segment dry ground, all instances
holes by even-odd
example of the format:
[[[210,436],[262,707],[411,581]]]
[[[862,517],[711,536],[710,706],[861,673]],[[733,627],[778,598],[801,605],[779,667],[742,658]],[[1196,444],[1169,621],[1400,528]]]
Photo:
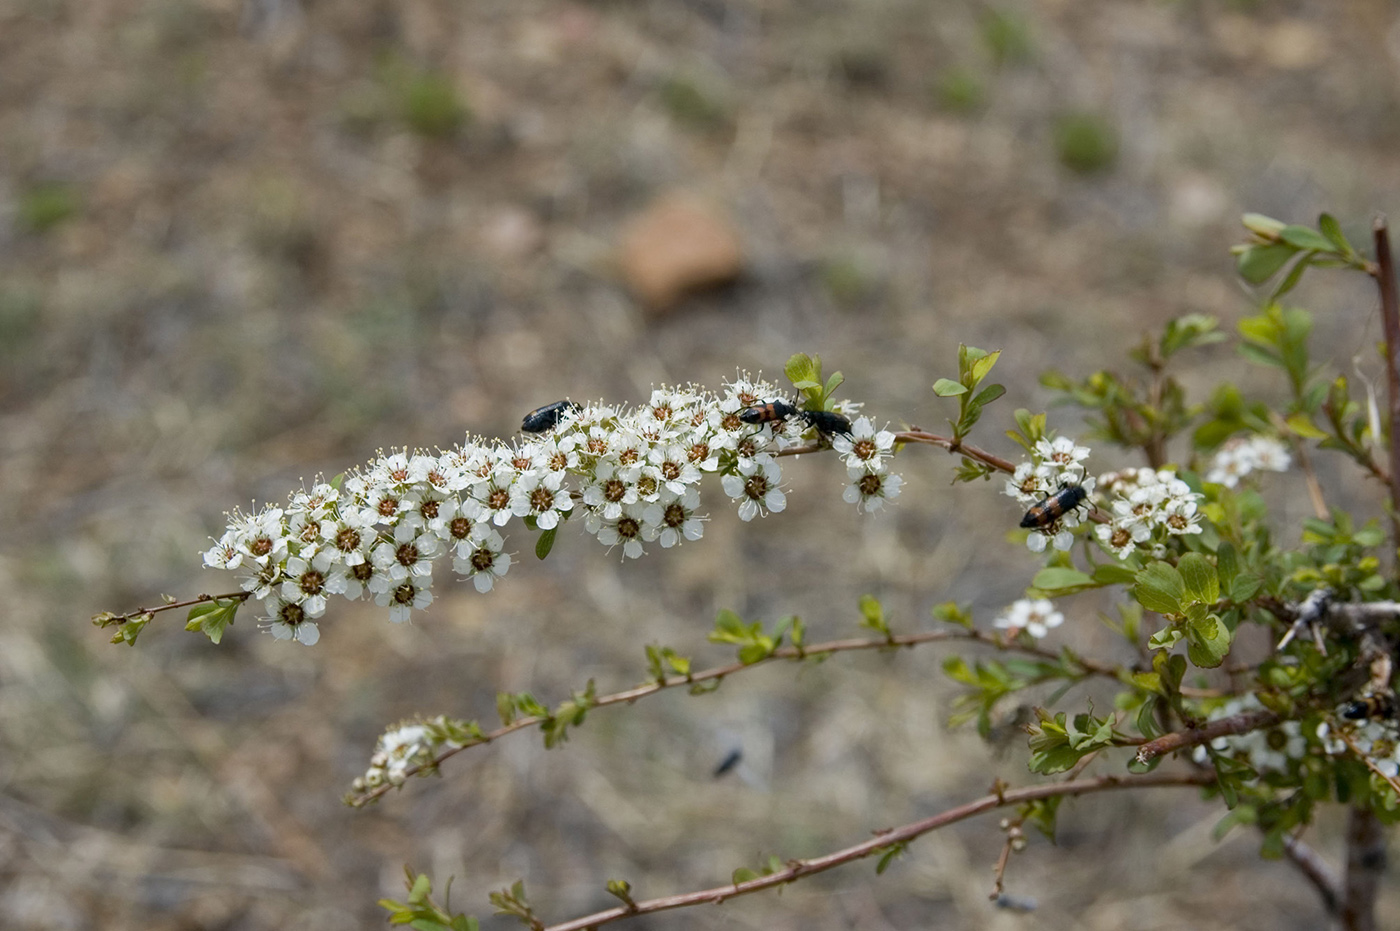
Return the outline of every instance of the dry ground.
[[[561,918],[606,905],[605,880],[625,876],[643,896],[714,885],[740,865],[823,852],[978,794],[996,777],[1027,782],[1022,748],[997,757],[966,733],[949,733],[937,650],[841,658],[812,669],[756,670],[703,699],[674,694],[597,715],[559,752],[524,736],[465,755],[367,813],[338,802],[384,724],[418,712],[492,717],[497,690],[529,690],[555,701],[593,676],[605,692],[643,679],[642,644],[661,641],[708,663],[725,654],[703,640],[717,607],[768,618],[798,612],[819,638],[854,631],[857,595],[877,592],[903,629],[926,627],[932,603],[971,601],[984,622],[1021,591],[1035,562],[1003,536],[1017,515],[993,486],[950,488],[948,458],[914,449],[901,458],[907,489],[895,512],[865,518],[841,502],[834,461],[794,465],[788,513],[748,526],[717,504],[702,542],[628,566],[583,536],[565,533],[548,563],[525,560],[489,598],[457,585],[411,626],[391,629],[377,610],[335,606],[316,649],[274,643],[244,619],[218,648],[162,619],[135,650],[107,646],[88,615],[229,585],[196,559],[227,509],[364,460],[380,447],[449,445],[466,431],[508,436],[525,410],[564,395],[638,401],[657,380],[717,383],[740,366],[775,372],[792,351],[820,352],[878,418],[936,426],[944,418],[928,387],[952,369],[958,342],[1004,349],[1002,414],[1050,402],[1034,375],[1049,365],[1077,374],[1118,362],[1142,331],[1186,311],[1235,318],[1249,309],[1226,254],[1245,209],[1306,223],[1326,208],[1362,232],[1376,209],[1400,216],[1400,17],[1386,1],[973,3],[948,0],[8,0],[0,5],[0,652],[0,915],[15,928],[243,929],[381,927],[376,897],[399,894],[402,863],[456,879],[453,902],[484,916],[487,891],[523,877],[547,916]],[[1306,929],[1323,923],[1318,902],[1286,865],[1260,862],[1247,832],[1213,845],[1215,809],[1171,791],[1066,803],[1058,850],[1037,839],[1012,865],[1010,891],[1040,900],[1031,915],[995,914],[985,901],[1000,837],[991,818],[926,838],[877,882],[864,863],[771,895],[633,922],[648,928]],[[653,198],[680,188],[726,210],[743,239],[749,268],[740,282],[656,316],[635,305],[609,262],[619,229]],[[1377,337],[1366,283],[1330,277],[1299,293],[1320,314],[1319,342],[1343,364]],[[1069,171],[1055,155],[1056,121],[1087,112],[1117,131],[1118,156],[1095,174]],[[1076,603],[1062,637],[1087,648],[1099,643],[1093,603]],[[1225,370],[1273,391],[1222,348],[1189,376],[1200,387]],[[708,773],[736,740],[755,769],[750,783]],[[1012,455],[992,415],[983,440]],[[1317,846],[1335,856],[1335,830],[1321,826]]]

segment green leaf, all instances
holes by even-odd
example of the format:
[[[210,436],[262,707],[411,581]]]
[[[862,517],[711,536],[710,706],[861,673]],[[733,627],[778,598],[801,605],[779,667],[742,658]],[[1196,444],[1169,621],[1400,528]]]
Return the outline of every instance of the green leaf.
[[[1237,604],[1249,601],[1262,587],[1263,583],[1262,579],[1252,573],[1241,572],[1232,582],[1229,591],[1229,599]]]
[[[950,601],[932,607],[931,613],[934,619],[948,623],[954,624],[970,630],[974,625],[974,620],[970,612],[964,607],[955,602]]]
[[[961,395],[967,393],[969,389],[958,382],[945,378],[940,378],[933,386],[934,393],[941,397],[951,397]]]
[[[813,383],[820,387],[819,381],[820,373],[813,359],[805,353],[797,353],[790,357],[784,367],[785,375],[796,385],[800,388],[799,382]]]
[[[1319,216],[1319,228],[1321,232],[1333,246],[1336,252],[1346,255],[1355,251],[1346,239],[1337,220],[1330,214],[1324,213]]]
[[[1136,583],[1133,590],[1134,598],[1147,609],[1166,615],[1176,615],[1182,612],[1182,599],[1185,594],[1185,582],[1176,568],[1165,562],[1153,562],[1138,572],[1135,577]]]
[[[1286,275],[1271,292],[1270,299],[1276,300],[1292,290],[1297,284],[1306,270],[1312,263],[1313,253],[1309,252],[1302,254],[1298,261],[1293,264]]]
[[[1237,264],[1237,272],[1248,282],[1255,285],[1262,284],[1279,271],[1299,250],[1285,243],[1270,243],[1270,244],[1250,246],[1240,254]]]
[[[1180,559],[1177,567],[1185,584],[1186,595],[1194,602],[1207,605],[1214,604],[1220,597],[1220,586],[1215,567],[1201,554],[1192,552],[1186,554]]]
[[[1233,545],[1227,541],[1221,543],[1217,550],[1217,563],[1216,567],[1220,587],[1228,593],[1232,584],[1239,573],[1239,564],[1237,552]]]
[[[873,630],[886,636],[890,636],[890,630],[883,613],[883,608],[878,599],[871,595],[867,594],[861,597],[859,607],[862,617],[861,626]]]
[[[1099,586],[1120,585],[1129,585],[1135,582],[1136,578],[1135,571],[1119,563],[1105,563],[1095,566],[1092,576],[1093,581]]]
[[[241,599],[216,599],[193,606],[188,613],[185,627],[187,631],[201,631],[216,645],[220,643],[225,630],[233,622],[239,606],[243,603]]]
[[[981,391],[975,396],[972,403],[979,406],[983,406],[999,398],[1005,394],[1006,390],[1004,386],[999,384],[992,384]]]
[[[1286,422],[1292,432],[1307,439],[1326,439],[1328,435],[1325,431],[1315,426],[1310,415],[1300,411],[1288,416]]]
[[[1287,243],[1299,249],[1326,252],[1332,252],[1334,248],[1333,243],[1324,235],[1310,228],[1299,225],[1288,225],[1278,235]]]
[[[542,532],[537,540],[535,548],[535,554],[539,560],[545,559],[553,547],[557,535],[558,525]]]
[[[1266,238],[1277,237],[1287,225],[1283,222],[1258,213],[1245,213],[1242,218],[1242,224],[1249,230],[1257,235]]]
[[[1097,586],[1094,579],[1082,572],[1069,568],[1049,567],[1039,571],[1032,580],[1031,586],[1047,593],[1071,591],[1077,591]]]
[[[1190,623],[1187,630],[1188,648],[1188,656],[1191,662],[1199,667],[1212,668],[1219,666],[1230,649],[1230,635],[1228,630],[1216,615],[1208,614],[1199,620]]]
[[[995,365],[1001,353],[1000,349],[975,358],[971,363],[970,370],[972,384],[977,384],[981,382]],[[969,354],[980,351],[969,348]]]
[[[731,877],[733,884],[737,886],[743,883],[759,878],[760,874],[749,868],[741,867],[734,870]]]
[[[839,371],[831,375],[827,380],[823,390],[824,399],[830,396],[834,393],[835,389],[844,382],[844,376]]]

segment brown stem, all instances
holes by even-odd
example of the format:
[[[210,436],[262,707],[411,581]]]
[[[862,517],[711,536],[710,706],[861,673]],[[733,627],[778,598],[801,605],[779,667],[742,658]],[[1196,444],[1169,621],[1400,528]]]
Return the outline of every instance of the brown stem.
[[[1208,722],[1202,726],[1168,734],[1147,742],[1139,748],[1136,759],[1140,763],[1145,763],[1155,758],[1175,751],[1189,748],[1225,736],[1241,734],[1272,726],[1281,720],[1279,714],[1266,710],[1253,710]]]
[[[156,607],[142,607],[123,615],[116,615],[112,616],[100,615],[108,626],[135,618],[145,614],[152,614],[219,600],[234,600],[243,601],[248,599],[252,593],[248,591],[239,591],[231,593],[215,595],[201,594],[188,600],[164,603]]]
[[[1289,860],[1317,890],[1327,913],[1334,916],[1338,914],[1341,906],[1342,890],[1341,883],[1333,872],[1313,848],[1293,835],[1284,835],[1283,841],[1285,854]]]
[[[1397,282],[1389,240],[1386,220],[1383,216],[1376,218],[1373,229],[1376,258],[1376,277],[1380,298],[1386,350],[1387,394],[1389,413],[1390,467],[1390,513],[1395,544],[1400,547],[1400,360],[1400,300],[1397,296]]]
[[[701,904],[718,904],[735,897],[775,887],[878,853],[895,844],[904,843],[937,829],[1001,807],[1057,796],[1077,796],[1115,789],[1172,786],[1205,786],[1215,783],[1214,773],[1189,772],[1176,774],[1155,774],[1126,778],[1108,776],[1068,783],[1055,783],[1002,791],[891,830],[879,832],[871,840],[816,858],[790,860],[782,870],[737,884],[733,883],[689,893],[637,901],[631,907],[621,906],[546,927],[545,931],[581,931],[632,916]]]
[[[1386,863],[1385,832],[1375,814],[1369,809],[1353,805],[1347,834],[1348,850],[1345,892],[1346,898],[1341,910],[1342,926],[1345,931],[1376,931],[1375,906],[1380,880],[1384,873]]]
[[[1010,474],[1015,472],[1016,465],[1010,461],[975,447],[958,441],[953,438],[936,435],[920,430],[910,430],[895,434],[896,441],[918,443],[941,446],[953,453],[962,455],[1003,472]]]
[[[1118,679],[1117,673],[1111,668],[1092,663],[1066,651],[1057,652],[1029,644],[1004,640],[995,634],[974,630],[956,629],[867,639],[857,638],[830,641],[799,647],[781,647],[762,659],[749,663],[736,662],[681,676],[675,676],[597,698],[589,709],[630,703],[667,689],[719,681],[731,675],[779,660],[795,660],[847,651],[907,647],[938,641],[970,641],[991,646],[999,650],[1025,654],[1059,662],[1067,657],[1086,674]],[[465,750],[490,743],[508,734],[542,724],[547,718],[539,715],[517,719],[466,743],[440,752],[429,763],[405,769],[405,776],[413,776],[427,768],[435,768],[447,759]],[[358,808],[384,795],[396,786],[386,783],[347,800],[348,805]]]

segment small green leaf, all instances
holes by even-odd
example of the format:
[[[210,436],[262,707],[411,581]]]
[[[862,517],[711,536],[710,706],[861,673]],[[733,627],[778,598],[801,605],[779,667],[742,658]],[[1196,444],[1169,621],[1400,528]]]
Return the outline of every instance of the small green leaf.
[[[186,631],[201,631],[216,645],[220,643],[225,630],[234,620],[238,608],[242,603],[242,599],[216,599],[193,606],[188,613],[185,627]]]
[[[1271,243],[1264,245],[1257,245],[1249,247],[1242,252],[1237,263],[1237,271],[1247,282],[1257,285],[1266,281],[1280,270],[1299,250],[1285,243]]]
[[[1333,246],[1336,252],[1346,255],[1354,251],[1350,244],[1346,239],[1337,220],[1330,214],[1324,213],[1319,216],[1319,228],[1321,232]]]
[[[983,406],[999,398],[1005,394],[1006,390],[1004,386],[999,384],[992,384],[981,391],[974,397],[973,403],[980,406]]]
[[[743,883],[760,878],[760,874],[753,870],[745,867],[741,867],[734,870],[732,874],[732,881],[735,886],[741,885]]]
[[[1218,667],[1230,650],[1230,635],[1228,630],[1213,613],[1189,624],[1187,633],[1188,645],[1188,657],[1193,664],[1206,668]]]
[[[970,371],[973,385],[980,383],[992,369],[1001,354],[1001,350],[997,350],[976,358],[971,364]],[[970,352],[976,351],[969,347]]]
[[[1049,567],[1039,571],[1032,580],[1031,586],[1047,593],[1073,591],[1095,587],[1095,582],[1089,575],[1074,569],[1058,567]]]
[[[1185,584],[1186,596],[1195,602],[1208,605],[1213,604],[1220,598],[1220,586],[1216,570],[1203,555],[1194,552],[1185,554],[1180,560],[1177,567]]]
[[[1288,225],[1278,235],[1287,243],[1300,249],[1324,252],[1332,252],[1334,247],[1332,242],[1324,235],[1310,228],[1299,225]]]
[[[1283,222],[1258,213],[1245,213],[1242,218],[1242,224],[1250,231],[1264,238],[1273,238],[1278,236],[1287,225]]]
[[[799,382],[813,382],[820,377],[819,372],[812,358],[805,353],[797,353],[790,357],[784,367],[785,374],[795,384]]]
[[[539,560],[545,559],[553,547],[557,534],[558,527],[557,526],[542,532],[537,540],[535,548],[535,554]]]
[[[934,393],[941,397],[952,397],[965,394],[970,390],[967,387],[955,381],[945,378],[940,378],[933,386]]]
[[[1292,432],[1307,439],[1326,439],[1328,435],[1325,431],[1315,426],[1310,415],[1300,411],[1287,417],[1286,422]]]
[[[890,632],[888,625],[883,613],[883,608],[878,599],[871,595],[867,594],[861,597],[859,607],[862,617],[861,626],[889,636]]]
[[[1095,566],[1092,576],[1093,582],[1100,586],[1117,585],[1132,585],[1136,579],[1136,572],[1129,568],[1118,563],[1104,563]]]
[[[1176,568],[1165,562],[1154,562],[1138,572],[1135,577],[1136,582],[1133,592],[1135,599],[1146,608],[1167,615],[1180,614],[1182,609],[1182,599],[1185,594],[1185,582]]]

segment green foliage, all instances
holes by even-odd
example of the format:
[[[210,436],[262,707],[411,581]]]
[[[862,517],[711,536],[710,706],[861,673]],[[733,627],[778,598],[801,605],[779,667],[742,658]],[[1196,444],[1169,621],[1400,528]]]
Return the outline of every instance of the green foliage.
[[[526,897],[523,881],[518,881],[502,891],[490,893],[489,900],[496,910],[495,914],[515,917],[524,925],[536,931],[540,931],[545,925],[534,914]]]
[[[672,673],[689,678],[691,671],[691,660],[687,657],[681,656],[669,647],[659,647],[647,645],[646,652],[651,681],[662,684]]]
[[[980,419],[984,407],[1004,394],[1006,389],[1000,384],[981,385],[1000,357],[1000,350],[989,352],[960,343],[959,350],[959,372],[957,381],[946,378],[939,378],[933,386],[934,393],[941,398],[957,397],[959,404],[958,418],[947,421],[953,429],[955,442],[960,442]],[[960,473],[959,480],[969,480]]]
[[[714,629],[707,638],[712,642],[733,644],[739,647],[738,658],[741,663],[748,665],[767,659],[781,646],[783,639],[789,628],[795,628],[800,639],[802,629],[800,619],[793,617],[782,618],[771,631],[765,632],[761,621],[747,622],[728,609],[722,609],[718,614]]]
[[[427,874],[414,874],[410,868],[405,867],[408,895],[406,900],[402,902],[391,899],[382,899],[377,903],[389,913],[388,920],[391,925],[409,925],[416,931],[478,931],[479,924],[476,918],[460,914],[453,915],[450,911],[450,899],[442,906],[436,905],[431,898],[431,880]]]
[[[805,353],[798,353],[789,358],[784,368],[785,373],[804,399],[803,409],[811,411],[824,411],[832,409],[831,397],[834,392],[844,381],[844,376],[839,372],[834,373],[823,382],[821,356],[810,356]]]
[[[879,849],[880,855],[876,867],[876,875],[882,875],[894,860],[904,855],[908,849],[908,843],[902,841]]]
[[[1056,153],[1061,164],[1072,171],[1082,174],[1093,174],[1103,172],[1111,168],[1117,160],[1119,149],[1118,133],[1114,126],[1100,115],[1087,112],[1075,112],[1061,115],[1055,122],[1053,135]]]
[[[558,525],[542,532],[537,540],[535,548],[535,554],[539,560],[545,559],[552,550],[557,535]]]
[[[893,634],[888,625],[882,605],[874,596],[867,594],[860,599],[859,607],[862,618],[860,626],[874,631],[883,636],[888,640],[893,638]]]
[[[185,627],[186,631],[202,631],[215,645],[220,642],[226,628],[233,623],[237,610],[243,604],[243,599],[216,599],[193,606],[189,611]]]
[[[1029,765],[1032,772],[1048,775],[1069,770],[1087,754],[1113,745],[1116,739],[1112,717],[1098,718],[1090,713],[1081,713],[1070,718],[1063,712],[1052,715],[1044,709],[1037,708],[1038,723],[1031,726],[1030,750],[1031,754]]]
[[[1289,224],[1258,214],[1245,214],[1243,224],[1253,235],[1253,240],[1232,248],[1237,257],[1237,270],[1243,279],[1253,285],[1262,286],[1275,279],[1264,292],[1264,303],[1272,303],[1294,288],[1308,267],[1367,269],[1367,262],[1347,240],[1335,218],[1325,213],[1319,217],[1318,229]]]

